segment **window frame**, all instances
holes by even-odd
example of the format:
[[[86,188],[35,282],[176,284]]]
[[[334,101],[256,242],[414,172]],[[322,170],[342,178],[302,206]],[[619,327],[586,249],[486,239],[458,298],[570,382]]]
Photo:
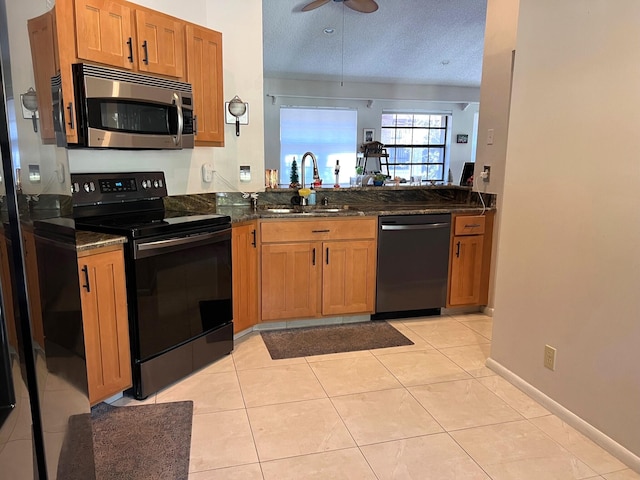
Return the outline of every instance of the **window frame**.
[[[387,170],[391,177],[395,177],[398,166],[404,169],[409,168],[409,178],[415,174],[415,167],[421,167],[419,171],[426,170],[428,175],[428,168],[432,165],[440,166],[440,176],[436,178],[427,178],[423,176],[423,180],[434,182],[444,182],[450,145],[450,140],[452,116],[450,112],[418,111],[383,111],[381,119],[381,139],[385,138],[384,131],[394,131],[392,138],[398,138],[397,130],[417,130],[426,131],[424,138],[430,139],[430,132],[436,130],[442,132],[443,143],[433,144],[429,142],[425,144],[421,143],[385,143],[384,147],[389,155],[386,162]],[[441,160],[437,162],[428,162],[429,155],[427,152],[427,161],[415,162],[413,152],[419,149],[436,149],[441,151]],[[396,161],[398,157],[396,152],[401,149],[409,149],[411,153],[409,163],[400,163]],[[398,115],[412,115],[411,126],[398,126]],[[416,126],[415,116],[429,116],[429,126]],[[394,126],[384,125],[383,119],[385,115],[395,115]],[[444,118],[444,124],[437,127],[431,126],[432,116]]]

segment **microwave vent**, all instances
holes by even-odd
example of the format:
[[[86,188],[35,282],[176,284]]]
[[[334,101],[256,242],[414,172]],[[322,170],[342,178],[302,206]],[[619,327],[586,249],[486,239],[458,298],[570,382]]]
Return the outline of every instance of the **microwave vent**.
[[[110,80],[163,88],[181,92],[192,93],[192,88],[191,84],[163,78],[120,70],[113,69],[87,64],[77,64],[73,66],[78,69],[86,76]]]

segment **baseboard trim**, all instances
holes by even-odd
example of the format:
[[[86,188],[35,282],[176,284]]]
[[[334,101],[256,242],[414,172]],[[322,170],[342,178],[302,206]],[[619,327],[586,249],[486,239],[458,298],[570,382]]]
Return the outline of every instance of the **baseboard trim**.
[[[482,308],[482,312],[486,315],[492,317],[493,317],[494,313],[494,309],[495,308],[486,306]]]
[[[492,358],[488,358],[486,362],[487,367],[524,392],[562,420],[599,445],[608,452],[636,472],[640,472],[640,457],[639,457],[581,418],[542,392],[533,386]]]

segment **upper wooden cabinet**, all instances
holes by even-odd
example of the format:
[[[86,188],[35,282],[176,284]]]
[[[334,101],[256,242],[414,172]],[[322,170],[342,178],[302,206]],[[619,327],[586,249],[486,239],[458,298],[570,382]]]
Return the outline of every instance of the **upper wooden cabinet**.
[[[76,38],[77,58],[121,68],[133,69],[135,65],[134,60],[134,48],[138,44],[133,36],[132,19],[132,9],[126,4],[109,0],[75,0]]]
[[[186,44],[187,72],[186,79],[193,87],[196,130],[195,140],[197,145],[214,146],[224,146],[224,118],[222,44],[222,33],[189,24],[186,28]]]
[[[184,47],[185,41],[184,22],[164,14],[137,7],[133,4],[111,0],[75,0],[76,36],[77,55],[80,59],[116,67],[130,69],[180,78],[184,77]]]
[[[174,18],[157,12],[137,9],[135,14],[136,20],[136,31],[138,42],[138,71],[170,76],[180,78],[184,77],[185,45],[185,23]]]
[[[195,124],[197,131],[195,144],[205,146],[224,146],[222,39],[221,33],[192,24],[171,16],[122,0],[58,0],[54,9],[28,22],[32,56],[41,116],[43,141],[51,143],[55,141],[52,118],[51,77],[60,74],[67,143],[74,144],[78,142],[77,125],[69,120],[76,117],[71,65],[81,62],[93,63],[155,75],[160,75],[191,83],[193,87]]]
[[[59,63],[55,41],[55,17],[54,10],[28,21],[28,29],[32,58],[39,58],[33,62],[35,85],[37,95],[38,109],[40,120],[40,132],[43,143],[55,143],[55,134],[53,125],[52,106],[51,77],[59,69]]]

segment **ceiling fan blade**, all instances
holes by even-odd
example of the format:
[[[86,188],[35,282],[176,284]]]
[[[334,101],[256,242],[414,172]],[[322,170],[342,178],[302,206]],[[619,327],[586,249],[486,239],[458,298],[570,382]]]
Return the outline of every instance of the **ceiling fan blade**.
[[[378,8],[377,3],[373,0],[344,0],[344,5],[358,12],[365,13],[371,13],[375,12]]]
[[[302,9],[303,12],[309,11],[317,8],[327,3],[331,0],[315,0],[310,3],[304,6]]]

